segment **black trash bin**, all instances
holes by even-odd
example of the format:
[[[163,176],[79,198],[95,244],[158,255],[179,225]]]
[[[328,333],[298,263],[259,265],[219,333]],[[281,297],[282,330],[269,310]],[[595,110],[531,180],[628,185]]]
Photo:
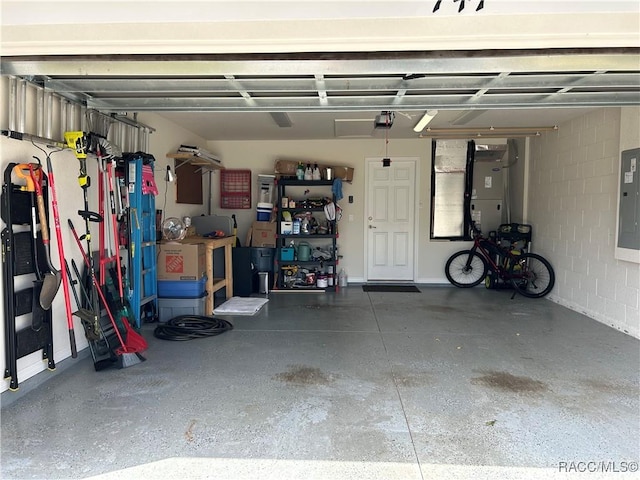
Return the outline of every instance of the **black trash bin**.
[[[259,278],[258,272],[269,272],[269,285],[273,285],[275,248],[265,247],[251,247],[251,260],[253,267],[253,279],[252,284],[254,293],[258,293],[260,291]]]
[[[252,264],[251,247],[236,247],[232,249],[233,269],[233,288],[234,296],[249,297],[253,292],[253,279],[255,271]]]

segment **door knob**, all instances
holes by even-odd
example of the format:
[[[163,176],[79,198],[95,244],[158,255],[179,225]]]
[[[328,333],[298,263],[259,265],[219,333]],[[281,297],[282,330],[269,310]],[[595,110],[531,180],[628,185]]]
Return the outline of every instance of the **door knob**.
[[[369,224],[369,229],[374,229],[378,227],[371,225],[370,226]]]

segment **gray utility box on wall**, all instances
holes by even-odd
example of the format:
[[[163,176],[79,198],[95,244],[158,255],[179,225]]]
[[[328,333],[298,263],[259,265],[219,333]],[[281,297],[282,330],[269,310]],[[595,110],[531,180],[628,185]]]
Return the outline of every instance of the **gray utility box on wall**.
[[[618,247],[635,250],[640,250],[640,227],[639,223],[640,207],[640,183],[637,170],[640,157],[640,147],[635,149],[623,151],[621,155],[620,188],[618,230]]]

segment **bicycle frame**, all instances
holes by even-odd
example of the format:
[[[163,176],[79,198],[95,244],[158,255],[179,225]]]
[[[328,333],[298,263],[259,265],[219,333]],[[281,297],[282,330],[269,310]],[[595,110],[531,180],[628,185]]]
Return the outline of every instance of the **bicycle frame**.
[[[487,288],[511,285],[514,289],[514,294],[519,293],[526,297],[533,298],[540,298],[549,293],[555,284],[555,275],[549,262],[542,256],[529,252],[525,242],[524,248],[518,248],[518,244],[511,242],[504,246],[494,241],[492,237],[483,237],[480,230],[473,228],[473,244],[470,249],[461,250],[451,255],[445,263],[445,274],[450,283],[459,288],[465,288],[474,287],[484,281]]]
[[[489,268],[498,275],[503,282],[508,283],[516,281],[523,278],[523,273],[514,272],[514,266],[517,265],[520,254],[515,254],[507,248],[501,246],[489,239],[485,237],[479,232],[473,237],[474,245],[470,248],[471,252],[478,253],[482,256],[487,263]],[[492,252],[483,245],[483,241],[489,243],[494,247]],[[470,254],[468,261],[469,265],[473,257]],[[494,256],[497,257],[498,261],[494,261]]]

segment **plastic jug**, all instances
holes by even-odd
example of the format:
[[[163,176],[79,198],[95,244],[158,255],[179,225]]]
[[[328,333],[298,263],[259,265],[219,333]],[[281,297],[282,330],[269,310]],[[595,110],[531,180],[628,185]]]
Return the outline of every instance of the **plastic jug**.
[[[347,275],[344,269],[341,269],[338,276],[338,282],[340,287],[347,287],[348,283]]]
[[[309,243],[307,242],[301,242],[298,244],[297,251],[297,256],[299,261],[308,261],[310,260],[311,248]]]

